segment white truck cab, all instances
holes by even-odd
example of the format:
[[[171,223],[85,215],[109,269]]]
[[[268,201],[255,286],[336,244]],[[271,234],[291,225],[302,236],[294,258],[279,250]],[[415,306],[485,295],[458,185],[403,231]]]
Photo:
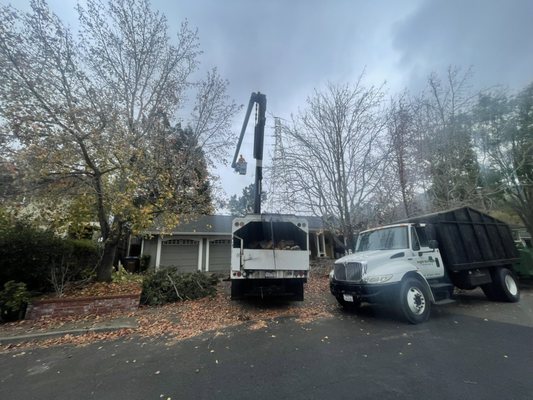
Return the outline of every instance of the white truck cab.
[[[355,308],[362,302],[383,302],[396,308],[400,315],[413,324],[428,320],[432,304],[449,303],[455,286],[466,291],[480,287],[489,299],[494,301],[519,302],[520,290],[513,266],[519,259],[509,226],[504,222],[471,207],[461,207],[435,213],[413,217],[398,223],[361,232],[358,237],[355,252],[336,261],[330,275],[330,291],[344,307]]]
[[[332,293],[344,307],[351,308],[359,306],[361,302],[395,301],[398,291],[402,290],[401,283],[408,277],[409,287],[405,288],[406,294],[405,304],[410,322],[422,322],[429,314],[430,303],[447,298],[453,288],[452,284],[444,281],[445,273],[443,262],[435,241],[428,241],[424,232],[425,224],[404,223],[381,227],[364,231],[359,234],[354,253],[345,256],[336,261],[330,275],[330,288]],[[444,289],[444,293],[434,293],[431,284],[436,289]]]

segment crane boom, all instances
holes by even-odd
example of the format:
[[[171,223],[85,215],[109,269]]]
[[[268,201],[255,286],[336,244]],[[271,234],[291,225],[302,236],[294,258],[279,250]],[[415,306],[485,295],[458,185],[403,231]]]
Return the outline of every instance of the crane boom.
[[[309,269],[309,233],[307,220],[295,216],[279,214],[261,214],[262,169],[266,107],[266,96],[258,92],[251,95],[232,165],[238,173],[245,174],[247,164],[243,157],[237,160],[253,106],[257,105],[256,123],[254,133],[254,148],[253,155],[256,160],[254,198],[254,213],[235,218],[232,223],[231,286],[231,298],[238,299],[245,295],[257,295],[261,296],[275,294],[292,296],[294,300],[303,301],[304,285],[307,281]]]
[[[266,120],[266,95],[259,92],[253,92],[251,95],[243,124],[231,167],[240,172],[237,161],[243,138],[245,134],[251,112],[255,103],[258,107],[257,119],[254,131],[254,148],[253,155],[256,161],[254,195],[254,214],[261,214],[261,208],[262,174],[262,168],[264,141],[264,131]]]

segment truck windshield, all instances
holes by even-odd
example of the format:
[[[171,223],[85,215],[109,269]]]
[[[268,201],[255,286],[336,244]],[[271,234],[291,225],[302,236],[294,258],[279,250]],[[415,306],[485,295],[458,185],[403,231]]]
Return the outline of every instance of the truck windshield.
[[[375,250],[408,249],[408,232],[407,227],[393,227],[391,228],[380,229],[360,234],[357,243],[356,252]]]

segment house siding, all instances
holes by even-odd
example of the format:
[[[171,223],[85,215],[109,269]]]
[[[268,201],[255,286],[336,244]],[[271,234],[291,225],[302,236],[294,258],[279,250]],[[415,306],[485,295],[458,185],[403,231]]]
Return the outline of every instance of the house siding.
[[[198,220],[182,224],[173,229],[174,234],[161,236],[158,230],[148,231],[144,233],[152,235],[149,239],[143,239],[142,249],[143,255],[150,255],[150,267],[155,268],[159,259],[159,267],[177,267],[180,272],[194,272],[199,270],[203,271],[223,273],[229,273],[231,264],[231,232],[233,216],[202,216]],[[320,219],[312,217],[307,217],[309,222],[309,242],[310,256],[315,257],[327,256],[331,257],[335,256],[333,241],[329,238],[330,233],[324,233]],[[193,243],[182,242],[184,243],[164,244],[169,240],[195,241]],[[159,257],[157,256],[158,246],[158,239],[160,252]]]
[[[154,238],[147,239],[143,239],[143,254],[141,255],[150,255],[149,268],[155,268],[156,257],[157,247],[157,237],[152,237]]]

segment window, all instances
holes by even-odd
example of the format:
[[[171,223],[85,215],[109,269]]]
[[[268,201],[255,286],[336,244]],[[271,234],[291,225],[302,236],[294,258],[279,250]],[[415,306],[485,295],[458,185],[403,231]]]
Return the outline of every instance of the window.
[[[428,229],[429,228],[419,226],[415,228],[416,233],[421,247],[429,247],[429,244],[428,239],[426,233],[426,229]]]
[[[231,243],[231,241],[226,239],[220,239],[218,240],[211,240],[210,243],[212,245],[228,245],[228,247]]]
[[[198,244],[198,242],[194,240],[186,239],[169,239],[171,240],[166,240],[162,242],[162,245],[168,246],[171,245],[185,246],[196,245]]]
[[[357,252],[375,250],[408,249],[408,232],[407,227],[400,226],[398,227],[385,228],[367,232],[360,234],[357,245]]]
[[[416,231],[412,226],[411,228],[411,240],[412,250],[416,251],[420,250],[420,244]]]

